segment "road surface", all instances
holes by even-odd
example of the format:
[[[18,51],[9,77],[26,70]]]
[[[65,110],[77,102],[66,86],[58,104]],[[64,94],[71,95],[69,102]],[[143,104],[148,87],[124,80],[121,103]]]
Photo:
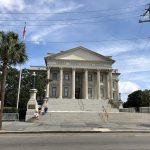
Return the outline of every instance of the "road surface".
[[[57,134],[59,133],[54,134],[50,133],[52,134],[0,134],[0,150],[150,150],[150,134],[146,133],[117,133],[69,133]]]

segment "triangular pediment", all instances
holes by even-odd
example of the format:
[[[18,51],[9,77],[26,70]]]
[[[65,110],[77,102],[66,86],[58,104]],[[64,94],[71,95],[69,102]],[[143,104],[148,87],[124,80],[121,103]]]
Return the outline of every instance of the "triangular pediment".
[[[54,59],[61,60],[72,60],[87,61],[112,61],[112,62],[114,61],[110,58],[102,55],[90,50],[83,47],[76,47],[78,48],[74,48],[66,51],[63,51],[54,55],[50,56],[51,57]]]

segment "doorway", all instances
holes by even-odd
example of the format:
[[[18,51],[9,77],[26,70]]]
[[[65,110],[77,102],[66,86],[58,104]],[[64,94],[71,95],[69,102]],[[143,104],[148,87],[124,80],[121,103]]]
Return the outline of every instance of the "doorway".
[[[80,88],[76,88],[75,91],[75,99],[80,99]]]

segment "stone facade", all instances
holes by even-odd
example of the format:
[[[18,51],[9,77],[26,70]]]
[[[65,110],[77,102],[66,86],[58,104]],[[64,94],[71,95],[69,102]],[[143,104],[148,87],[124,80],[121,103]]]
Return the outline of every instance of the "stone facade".
[[[47,80],[46,97],[49,99],[80,99],[103,100],[110,100],[112,104],[116,103],[117,104],[119,100],[118,82],[118,78],[119,74],[117,69],[112,69],[112,66],[115,61],[110,57],[104,56],[83,47],[78,47],[72,49],[55,54],[48,54],[46,58],[45,56],[46,67],[31,67],[32,70],[44,69],[47,70]]]

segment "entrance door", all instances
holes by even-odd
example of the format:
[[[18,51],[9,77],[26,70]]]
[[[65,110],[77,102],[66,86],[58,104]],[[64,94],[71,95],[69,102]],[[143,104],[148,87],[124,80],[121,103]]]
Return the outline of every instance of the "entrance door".
[[[80,88],[76,88],[75,91],[75,97],[76,99],[80,99]]]

